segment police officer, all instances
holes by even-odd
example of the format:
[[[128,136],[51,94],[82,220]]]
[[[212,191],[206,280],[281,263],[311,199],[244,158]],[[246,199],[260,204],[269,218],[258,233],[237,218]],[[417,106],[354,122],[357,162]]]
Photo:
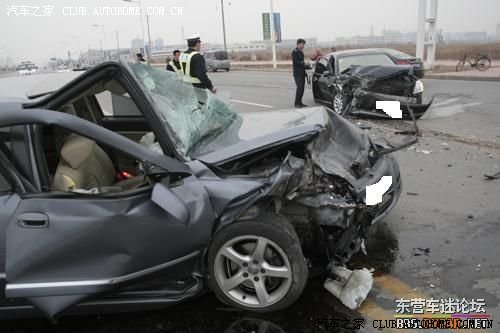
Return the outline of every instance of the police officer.
[[[180,58],[181,53],[180,50],[176,50],[174,51],[173,52],[173,59],[169,61],[168,62],[166,69],[169,71],[175,72],[175,73],[183,75],[182,68],[179,60]]]
[[[292,52],[293,70],[293,74],[296,85],[295,106],[297,108],[301,108],[307,106],[302,103],[302,98],[304,93],[306,76],[306,69],[310,69],[312,67],[305,63],[303,50],[306,42],[304,39],[300,38],[297,41],[297,46]]]
[[[188,47],[187,51],[181,54],[180,58],[181,68],[184,75],[184,81],[187,82],[192,83],[195,88],[208,89],[214,94],[216,90],[206,73],[207,71],[204,57],[200,54],[201,44],[200,36],[195,35],[187,39]]]

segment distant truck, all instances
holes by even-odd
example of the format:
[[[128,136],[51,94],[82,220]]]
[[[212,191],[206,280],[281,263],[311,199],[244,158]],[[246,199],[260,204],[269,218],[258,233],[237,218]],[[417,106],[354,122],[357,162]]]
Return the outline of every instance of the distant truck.
[[[203,56],[204,56],[206,64],[206,67],[207,71],[211,71],[215,72],[220,69],[227,71],[231,70],[230,69],[230,62],[229,58],[228,53],[227,51],[222,50],[220,51],[212,51],[204,52]]]
[[[30,75],[34,75],[38,73],[37,72],[38,67],[33,63],[29,61],[24,61],[26,62],[21,62],[17,67],[16,69],[18,72],[20,76]]]

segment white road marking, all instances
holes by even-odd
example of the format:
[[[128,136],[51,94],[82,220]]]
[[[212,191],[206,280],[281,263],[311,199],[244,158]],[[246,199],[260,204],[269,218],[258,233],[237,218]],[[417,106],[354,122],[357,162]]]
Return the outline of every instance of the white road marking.
[[[233,99],[230,100],[233,102],[243,104],[254,106],[268,108],[274,108],[273,106],[260,104],[256,103],[255,103],[244,101]]]

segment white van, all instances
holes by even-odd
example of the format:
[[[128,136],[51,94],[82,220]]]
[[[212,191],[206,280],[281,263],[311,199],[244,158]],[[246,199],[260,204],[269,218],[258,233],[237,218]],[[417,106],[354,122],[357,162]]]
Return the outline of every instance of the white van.
[[[220,51],[210,51],[206,52],[203,54],[205,59],[207,71],[211,71],[215,72],[220,69],[228,71],[230,70],[230,62],[229,58],[228,53],[227,51],[222,50]]]

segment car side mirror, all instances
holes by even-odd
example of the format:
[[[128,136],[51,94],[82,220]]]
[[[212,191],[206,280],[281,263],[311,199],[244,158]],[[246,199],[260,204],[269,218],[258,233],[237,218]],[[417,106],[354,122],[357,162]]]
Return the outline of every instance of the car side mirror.
[[[152,191],[151,200],[165,211],[176,219],[184,224],[188,224],[190,217],[190,213],[184,202],[171,190],[167,184],[161,182],[155,184]]]

